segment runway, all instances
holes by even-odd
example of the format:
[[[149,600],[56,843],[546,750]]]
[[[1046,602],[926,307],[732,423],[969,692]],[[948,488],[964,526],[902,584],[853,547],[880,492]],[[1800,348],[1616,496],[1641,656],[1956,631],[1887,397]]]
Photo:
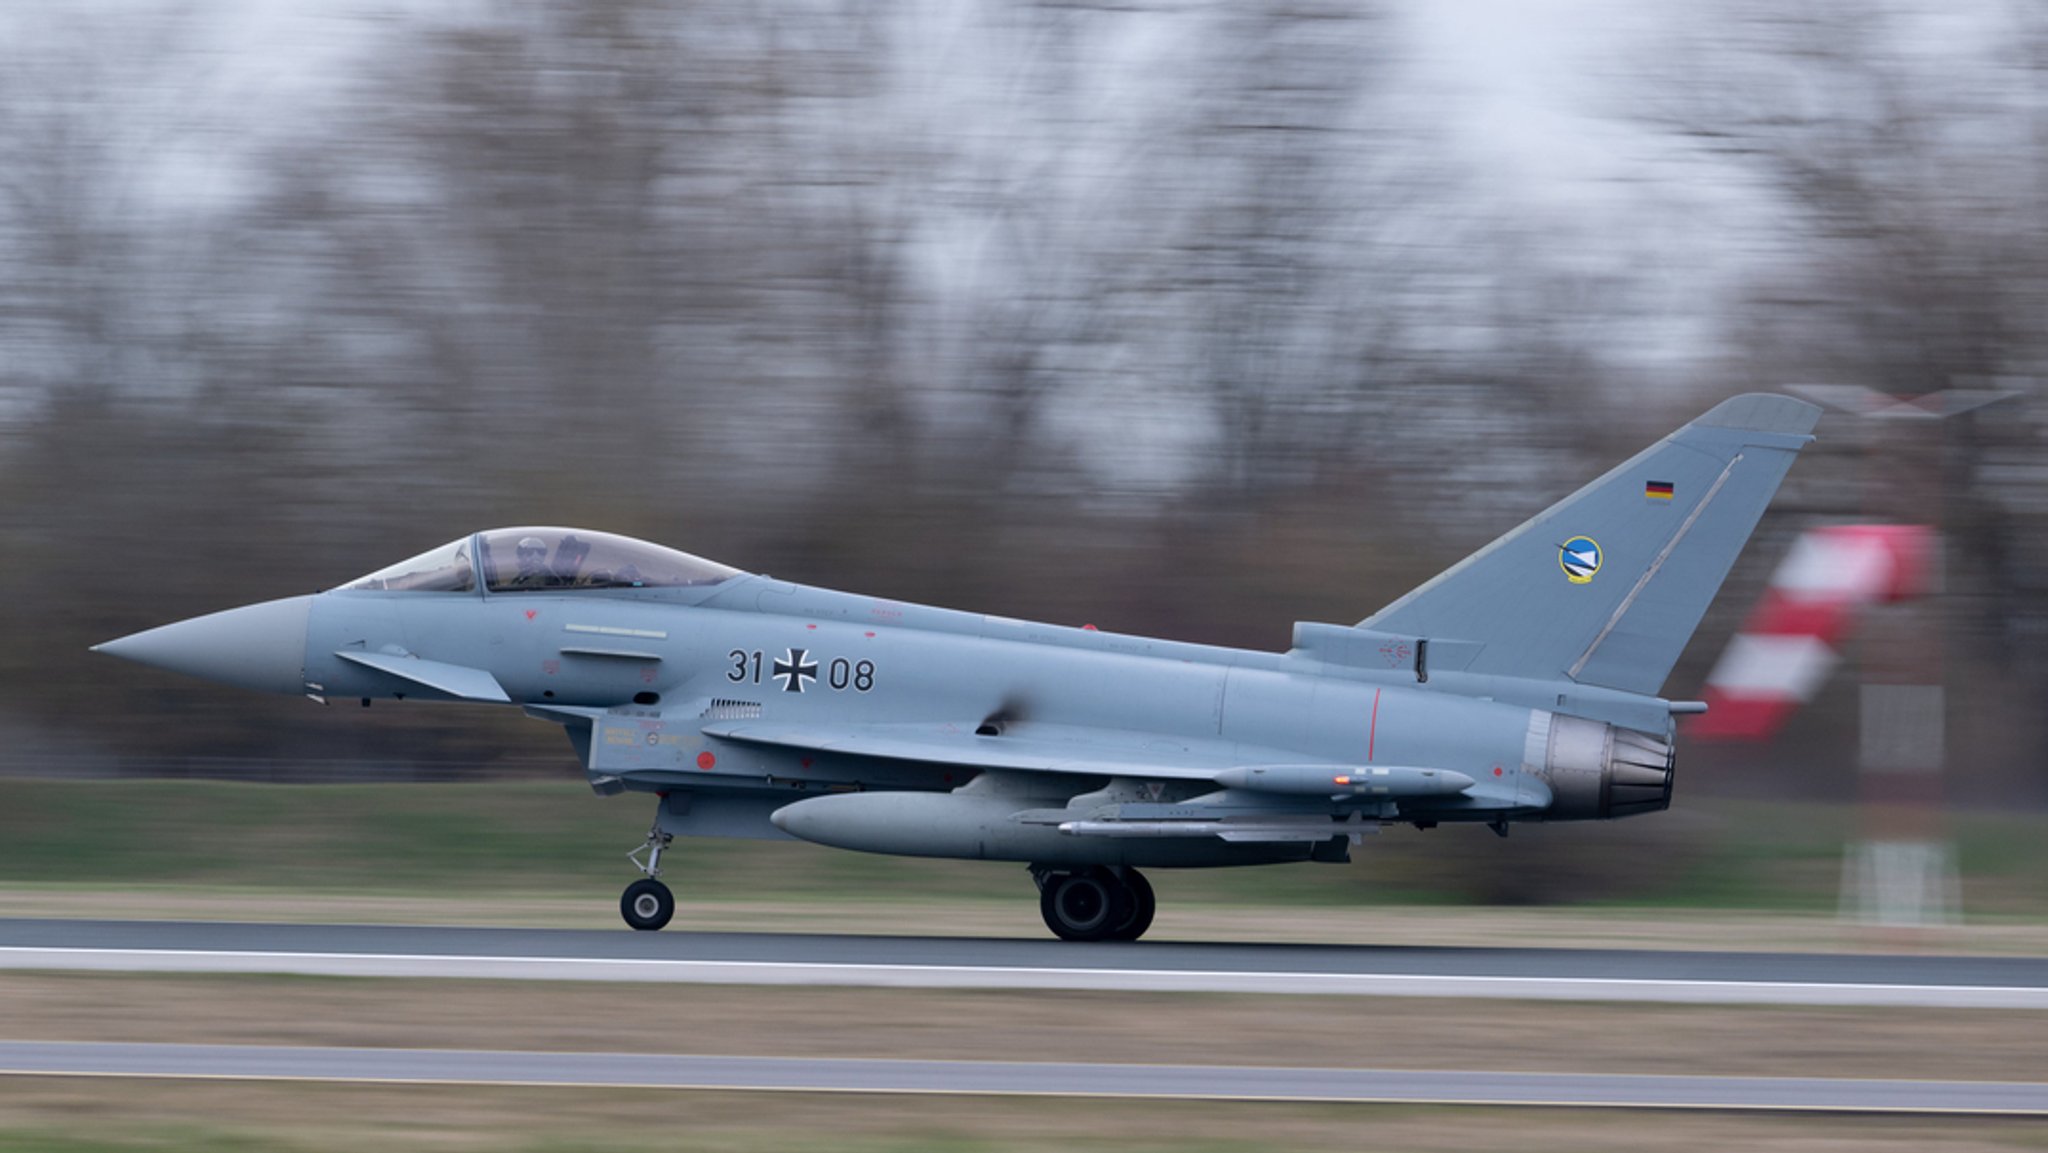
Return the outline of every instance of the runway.
[[[1848,955],[1576,949],[1379,947],[1156,942],[1081,944],[1029,939],[611,931],[188,922],[0,919],[0,969],[299,974],[368,977],[469,978],[945,988],[1070,989],[1662,1002],[2048,1009],[2048,958]]]
[[[153,1078],[864,1093],[950,1094],[1242,1101],[1552,1106],[1826,1112],[2048,1114],[2048,1085],[2016,1083],[1212,1066],[782,1058],[591,1053],[0,1041],[0,1075],[139,1077]]]

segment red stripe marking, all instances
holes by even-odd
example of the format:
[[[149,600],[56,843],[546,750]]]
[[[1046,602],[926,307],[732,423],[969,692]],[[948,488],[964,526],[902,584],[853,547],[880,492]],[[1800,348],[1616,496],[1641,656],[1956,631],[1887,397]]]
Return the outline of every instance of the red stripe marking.
[[[1368,762],[1373,759],[1376,740],[1376,733],[1377,715],[1381,690],[1376,688],[1369,729],[1368,752]]]

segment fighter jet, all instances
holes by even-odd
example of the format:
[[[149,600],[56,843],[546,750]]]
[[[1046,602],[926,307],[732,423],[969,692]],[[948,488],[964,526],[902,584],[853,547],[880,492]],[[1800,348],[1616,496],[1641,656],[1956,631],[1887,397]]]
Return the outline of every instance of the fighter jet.
[[[855,851],[1028,864],[1046,927],[1066,940],[1136,940],[1152,924],[1156,897],[1142,869],[1345,861],[1362,838],[1387,826],[1475,823],[1505,835],[1514,821],[1606,820],[1665,810],[1673,794],[1675,717],[1706,706],[1659,696],[1663,683],[1816,421],[1819,409],[1789,397],[1755,393],[1728,400],[1357,624],[1296,623],[1287,652],[1251,651],[1008,619],[790,583],[628,537],[584,529],[519,527],[475,533],[325,592],[226,610],[102,643],[97,651],[242,687],[330,699],[442,701],[510,705],[563,728],[595,793],[648,797],[655,815],[620,910],[634,930],[662,929],[675,909],[660,866],[675,836],[799,839]]]

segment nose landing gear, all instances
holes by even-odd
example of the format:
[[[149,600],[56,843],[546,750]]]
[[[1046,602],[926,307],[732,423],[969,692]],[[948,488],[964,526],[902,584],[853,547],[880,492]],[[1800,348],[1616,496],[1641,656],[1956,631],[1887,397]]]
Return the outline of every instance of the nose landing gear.
[[[1044,867],[1033,867],[1032,873],[1039,886],[1041,913],[1048,928],[1061,939],[1073,941],[1119,940],[1135,941],[1150,927],[1157,906],[1149,882],[1135,868],[1089,868],[1076,871],[1058,871]]]
[[[658,822],[650,829],[646,842],[627,856],[645,874],[644,878],[634,882],[625,889],[621,899],[621,913],[627,924],[636,930],[653,931],[661,929],[671,920],[674,910],[674,898],[669,888],[659,880],[661,856],[673,839],[673,835],[662,831]]]

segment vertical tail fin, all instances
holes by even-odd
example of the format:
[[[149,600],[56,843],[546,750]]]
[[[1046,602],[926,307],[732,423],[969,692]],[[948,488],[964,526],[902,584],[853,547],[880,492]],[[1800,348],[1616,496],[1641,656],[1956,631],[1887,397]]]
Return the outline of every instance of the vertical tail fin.
[[[1480,644],[1468,672],[1571,681],[1640,693],[1657,693],[1800,449],[1810,441],[1820,410],[1809,403],[1770,393],[1731,398],[1361,622],[1361,627],[1398,634],[1450,638]]]

